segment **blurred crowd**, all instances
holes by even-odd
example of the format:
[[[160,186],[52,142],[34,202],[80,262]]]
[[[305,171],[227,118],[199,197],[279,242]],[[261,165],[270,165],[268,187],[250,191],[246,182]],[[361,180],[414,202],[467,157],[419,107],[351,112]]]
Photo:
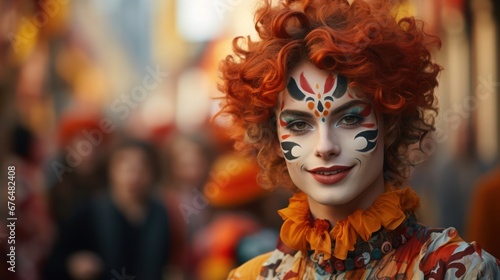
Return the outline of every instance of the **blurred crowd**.
[[[228,139],[220,139],[222,132],[215,136],[213,129],[190,134],[180,133],[173,128],[154,132],[154,139],[135,138],[120,131],[105,134],[99,126],[100,119],[87,116],[67,117],[60,124],[58,133],[53,140],[59,143],[57,153],[44,156],[40,140],[26,127],[18,123],[12,126],[9,134],[7,154],[2,158],[3,166],[14,166],[17,174],[16,187],[16,262],[17,272],[4,279],[122,279],[123,275],[134,276],[138,279],[223,279],[230,269],[256,255],[271,250],[276,242],[280,223],[276,215],[270,215],[286,205],[287,193],[267,192],[258,186],[256,177],[259,166],[249,158],[236,155],[226,148]],[[2,255],[7,255],[9,246],[2,241]],[[6,228],[4,215],[2,215],[2,230]],[[3,263],[2,271],[7,271]]]
[[[177,13],[175,1],[103,1],[107,14],[98,16],[90,7],[100,1],[32,0],[15,1],[0,1],[0,156],[2,179],[0,190],[0,279],[25,280],[54,279],[224,279],[231,269],[257,255],[275,248],[281,222],[276,210],[286,207],[290,193],[283,190],[264,190],[258,183],[259,164],[250,157],[234,153],[229,133],[231,129],[224,120],[212,122],[212,117],[218,106],[216,101],[202,102],[215,92],[218,53],[227,53],[231,43],[224,37],[202,42],[185,43],[171,22]],[[434,158],[416,170],[412,184],[422,198],[421,220],[433,226],[454,226],[499,258],[499,243],[494,237],[500,231],[496,205],[499,189],[497,170],[483,178],[497,160],[496,154],[487,160],[479,157],[476,129],[478,109],[470,109],[467,116],[453,110],[460,122],[443,121],[450,140],[440,142],[429,148]],[[8,166],[15,166],[15,235],[16,273],[9,273],[5,256],[10,252],[7,205],[8,198],[6,180]],[[211,7],[216,15],[228,20],[239,17],[244,1],[221,1]],[[103,30],[103,17],[115,24],[114,38]],[[142,28],[157,29],[167,38],[160,39],[144,33]],[[147,22],[155,8],[159,7],[155,21]],[[442,1],[454,6],[465,1]],[[450,112],[450,105],[442,107],[445,114]],[[440,149],[451,145],[454,150]]]

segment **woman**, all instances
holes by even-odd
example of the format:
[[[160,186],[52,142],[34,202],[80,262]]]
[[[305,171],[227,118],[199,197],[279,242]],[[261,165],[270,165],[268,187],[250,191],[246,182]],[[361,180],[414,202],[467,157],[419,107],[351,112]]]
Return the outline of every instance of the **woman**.
[[[154,196],[154,187],[160,178],[160,174],[156,149],[147,142],[132,139],[123,141],[112,151],[108,162],[109,180],[109,192],[92,198],[80,206],[66,226],[62,228],[60,235],[53,249],[52,255],[46,266],[45,279],[163,279],[164,270],[170,262],[171,236],[171,225],[164,207]]]
[[[472,243],[465,243],[453,228],[433,229],[417,223],[414,212],[419,205],[418,195],[406,185],[411,169],[416,163],[410,159],[423,152],[420,147],[424,137],[434,130],[434,121],[437,110],[434,93],[441,67],[431,60],[431,50],[440,46],[440,39],[423,32],[422,23],[410,17],[397,20],[388,1],[355,1],[350,5],[346,0],[281,1],[275,6],[267,0],[256,14],[259,42],[237,37],[233,43],[235,55],[226,57],[221,66],[223,82],[219,88],[226,94],[224,112],[234,119],[234,137],[238,140],[237,149],[255,152],[262,167],[261,182],[270,186],[287,186],[295,191],[288,208],[278,211],[284,221],[276,250],[252,260],[231,272],[228,279],[473,279],[478,278],[499,279],[499,261]]]

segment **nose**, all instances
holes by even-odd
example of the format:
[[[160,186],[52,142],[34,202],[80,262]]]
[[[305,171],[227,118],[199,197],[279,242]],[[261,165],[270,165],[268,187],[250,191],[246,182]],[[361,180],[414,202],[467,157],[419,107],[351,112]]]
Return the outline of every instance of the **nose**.
[[[339,155],[341,150],[337,138],[332,132],[332,128],[324,126],[318,130],[318,139],[316,143],[315,151],[315,155],[323,160],[327,160],[331,158]]]

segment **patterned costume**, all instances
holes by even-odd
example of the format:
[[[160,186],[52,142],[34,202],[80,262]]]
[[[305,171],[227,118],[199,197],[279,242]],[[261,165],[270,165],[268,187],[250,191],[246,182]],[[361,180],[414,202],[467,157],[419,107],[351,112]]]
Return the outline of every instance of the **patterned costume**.
[[[332,229],[326,220],[318,220],[313,221],[309,213],[306,194],[298,193],[291,198],[289,207],[279,211],[284,221],[276,251],[258,257],[233,270],[228,279],[500,279],[500,262],[473,242],[469,243],[462,240],[454,228],[442,229],[432,229],[417,223],[413,212],[418,205],[418,196],[409,188],[403,189],[390,189],[376,199],[372,206],[365,210],[357,210],[345,220],[338,222]]]

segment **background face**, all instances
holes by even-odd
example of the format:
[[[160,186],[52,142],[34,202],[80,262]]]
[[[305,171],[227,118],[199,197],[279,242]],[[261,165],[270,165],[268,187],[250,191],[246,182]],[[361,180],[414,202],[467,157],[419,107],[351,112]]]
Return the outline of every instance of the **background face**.
[[[117,152],[113,157],[111,162],[110,173],[112,185],[112,191],[116,194],[123,198],[133,199],[134,198],[144,198],[147,193],[152,182],[152,173],[150,169],[151,167],[145,152],[138,148],[127,148]]]
[[[347,88],[347,78],[320,70],[310,63],[303,63],[297,67],[291,76],[286,90],[280,95],[281,105],[277,111],[278,127],[278,135],[283,155],[286,161],[289,173],[295,185],[315,201],[321,204],[332,205],[340,205],[351,201],[366,189],[383,184],[382,174],[383,170],[383,144],[381,140],[383,136],[383,124],[370,103],[353,95],[351,90]]]

